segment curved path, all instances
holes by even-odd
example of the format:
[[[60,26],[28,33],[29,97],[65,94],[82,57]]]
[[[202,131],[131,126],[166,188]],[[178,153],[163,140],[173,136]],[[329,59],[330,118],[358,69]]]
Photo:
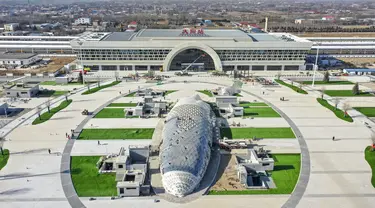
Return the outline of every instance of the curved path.
[[[64,193],[68,201],[72,208],[81,208],[85,207],[76,192],[71,178],[70,171],[71,152],[75,142],[83,128],[86,123],[91,119],[100,111],[113,102],[118,99],[136,91],[130,91],[129,93],[123,94],[111,99],[103,104],[99,107],[91,114],[86,117],[77,127],[74,131],[72,139],[68,140],[64,149],[61,161],[60,171],[61,171],[60,178],[61,176],[61,181]],[[141,89],[149,87],[154,85],[145,86]]]
[[[286,208],[296,207],[301,199],[306,189],[307,184],[309,180],[310,174],[310,157],[307,145],[301,133],[298,128],[292,120],[284,113],[278,108],[274,105],[268,101],[257,95],[248,91],[242,90],[244,92],[264,102],[270,106],[282,116],[288,123],[297,137],[298,141],[300,145],[302,158],[301,163],[301,167],[300,176],[298,181],[293,192],[287,202],[282,206]],[[78,126],[74,131],[74,139],[67,141],[62,157],[61,162],[61,180],[63,189],[69,203],[73,208],[81,208],[85,207],[79,198],[76,192],[71,179],[70,172],[70,154],[74,144],[75,139],[79,134],[82,130],[85,124],[96,114],[101,110],[114,101],[122,97],[127,94],[122,94],[108,101],[95,110],[92,115],[87,116]],[[230,85],[221,84],[213,82],[199,81],[187,81],[190,83],[199,83],[214,84],[214,85],[226,87]],[[163,85],[178,83],[185,83],[181,81],[171,81],[166,83]],[[149,86],[143,86],[142,89],[145,88],[156,85],[151,85]]]

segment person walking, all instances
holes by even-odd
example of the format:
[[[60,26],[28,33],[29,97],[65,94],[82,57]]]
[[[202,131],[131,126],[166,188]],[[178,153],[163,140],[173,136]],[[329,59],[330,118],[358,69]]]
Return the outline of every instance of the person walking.
[[[332,139],[332,141],[335,141],[335,136],[333,136]]]
[[[66,139],[68,137],[68,133],[66,133]]]
[[[100,145],[100,141],[98,139],[97,144]]]
[[[51,154],[51,149],[48,149],[48,153]]]

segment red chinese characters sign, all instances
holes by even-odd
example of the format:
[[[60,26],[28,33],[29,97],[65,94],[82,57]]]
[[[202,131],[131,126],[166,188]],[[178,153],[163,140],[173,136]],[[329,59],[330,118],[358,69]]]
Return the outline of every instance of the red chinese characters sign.
[[[205,36],[204,30],[201,28],[198,29],[194,28],[184,28],[182,31],[181,35],[184,36]]]

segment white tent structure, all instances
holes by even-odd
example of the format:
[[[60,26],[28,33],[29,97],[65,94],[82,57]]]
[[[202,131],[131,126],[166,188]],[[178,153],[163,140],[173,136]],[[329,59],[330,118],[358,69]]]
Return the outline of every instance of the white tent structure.
[[[201,100],[199,96],[195,95],[196,96],[181,99],[175,106],[167,116],[162,136],[163,140],[160,151],[160,168],[162,176],[162,183],[167,193],[179,197],[185,196],[193,192],[199,185],[206,171],[210,159],[214,125],[216,117],[208,104]]]

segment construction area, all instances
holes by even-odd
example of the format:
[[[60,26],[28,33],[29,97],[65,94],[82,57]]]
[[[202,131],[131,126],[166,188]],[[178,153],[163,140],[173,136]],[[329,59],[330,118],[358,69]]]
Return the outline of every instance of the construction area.
[[[49,58],[43,58],[43,62],[35,64],[26,68],[6,69],[1,70],[0,68],[0,76],[6,76],[7,74],[11,74],[14,76],[23,76],[26,74],[31,74],[31,76],[39,74],[50,73],[54,73],[65,66],[66,65],[72,63],[75,59],[75,57],[53,57]]]

